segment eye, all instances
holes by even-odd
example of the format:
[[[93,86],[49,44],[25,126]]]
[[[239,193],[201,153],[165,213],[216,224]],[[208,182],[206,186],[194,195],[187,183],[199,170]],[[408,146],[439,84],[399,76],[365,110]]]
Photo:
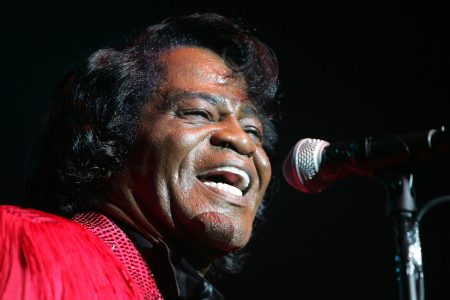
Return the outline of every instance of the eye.
[[[253,137],[260,142],[261,142],[263,137],[261,132],[259,128],[251,126],[247,126],[249,127],[245,127],[244,130],[248,135]]]
[[[194,118],[205,119],[209,121],[212,121],[212,116],[207,110],[195,109],[191,109],[187,110],[184,110],[179,113],[181,117],[188,118]]]

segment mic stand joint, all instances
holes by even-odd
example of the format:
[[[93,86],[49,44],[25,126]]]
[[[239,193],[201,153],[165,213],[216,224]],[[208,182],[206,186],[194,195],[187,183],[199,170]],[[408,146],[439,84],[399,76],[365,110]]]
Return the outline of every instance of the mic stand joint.
[[[393,224],[396,252],[395,258],[396,266],[396,273],[398,285],[399,297],[400,300],[424,300],[424,279],[421,248],[419,232],[419,223],[416,219],[417,208],[413,194],[413,177],[410,173],[409,175],[384,175],[381,179],[387,190],[388,194],[387,217]]]

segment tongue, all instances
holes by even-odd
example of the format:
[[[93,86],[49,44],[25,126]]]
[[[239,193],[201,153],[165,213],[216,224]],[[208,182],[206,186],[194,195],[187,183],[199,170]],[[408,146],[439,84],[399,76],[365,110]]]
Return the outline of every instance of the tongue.
[[[240,176],[236,174],[229,172],[224,172],[220,171],[214,172],[209,172],[209,173],[201,179],[216,182],[221,182],[229,184],[234,186],[240,180]]]

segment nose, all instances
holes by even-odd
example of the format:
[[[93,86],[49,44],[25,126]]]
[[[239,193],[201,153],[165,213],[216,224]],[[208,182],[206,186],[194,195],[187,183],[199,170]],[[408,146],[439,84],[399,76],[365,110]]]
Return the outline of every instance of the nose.
[[[236,118],[232,116],[229,116],[220,122],[220,128],[214,132],[211,136],[210,141],[212,145],[217,146],[223,148],[229,148],[238,153],[246,156],[251,157],[255,153],[256,149],[256,145],[246,132],[242,129],[239,123]]]

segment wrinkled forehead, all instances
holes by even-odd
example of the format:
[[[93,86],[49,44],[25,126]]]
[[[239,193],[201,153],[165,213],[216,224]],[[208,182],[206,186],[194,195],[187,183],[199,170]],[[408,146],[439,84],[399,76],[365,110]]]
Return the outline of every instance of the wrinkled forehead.
[[[214,52],[208,49],[197,47],[188,47],[179,47],[167,50],[162,54],[161,59],[164,65],[166,73],[165,81],[162,86],[162,90],[175,89],[196,92],[198,91],[219,93],[226,97],[235,100],[247,102],[251,102],[248,96],[246,80],[241,75],[234,72],[229,68],[221,57]]]

